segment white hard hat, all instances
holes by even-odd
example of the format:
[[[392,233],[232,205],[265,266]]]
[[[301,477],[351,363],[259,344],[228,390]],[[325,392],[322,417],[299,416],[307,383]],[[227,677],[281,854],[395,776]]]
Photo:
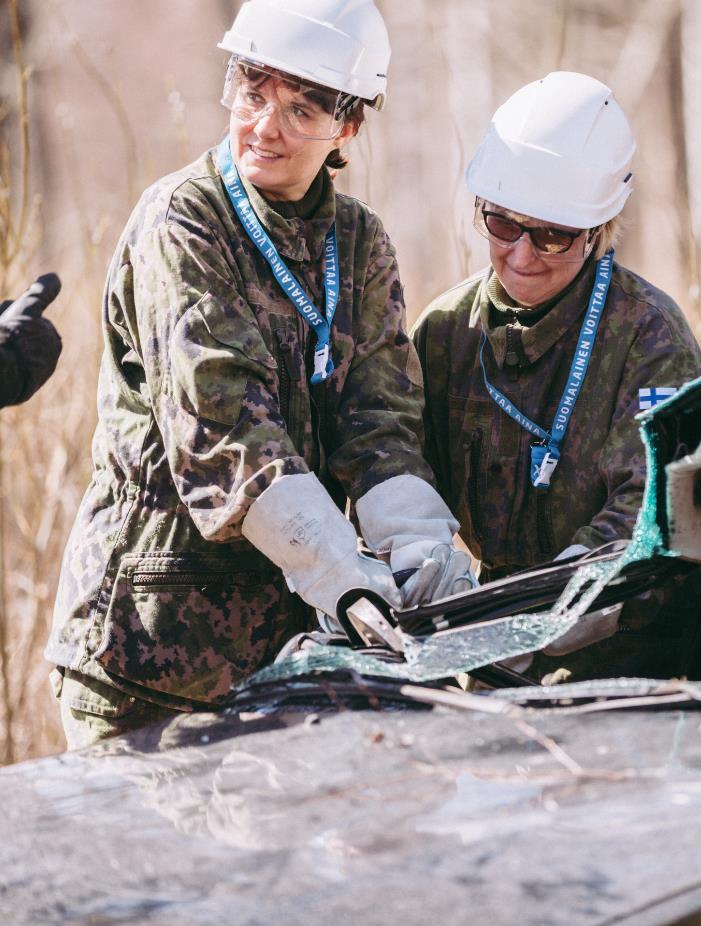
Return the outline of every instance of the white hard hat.
[[[255,63],[270,66],[308,81],[361,98],[378,109],[383,106],[386,93],[386,77],[390,56],[389,38],[383,18],[372,0],[245,0],[231,28],[218,46]]]
[[[592,228],[605,223],[620,212],[632,190],[630,165],[635,149],[635,142],[626,118],[609,88],[594,78],[574,72],[552,72],[545,77],[520,89],[497,110],[466,172],[467,187],[479,197],[517,213],[576,228]]]

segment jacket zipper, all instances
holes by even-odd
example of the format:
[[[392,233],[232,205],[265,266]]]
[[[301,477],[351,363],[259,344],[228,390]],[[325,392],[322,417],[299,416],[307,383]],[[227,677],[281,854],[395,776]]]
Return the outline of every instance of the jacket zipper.
[[[513,325],[507,323],[506,328],[505,361],[505,366],[508,376],[511,381],[515,381],[519,379],[520,363],[520,357],[517,349],[518,339]]]
[[[547,518],[547,490],[540,490],[536,489],[536,517],[538,541],[542,553],[547,556],[551,556],[555,555],[555,548],[554,541]]]
[[[215,584],[232,584],[236,585],[257,583],[257,576],[253,573],[227,571],[229,572],[211,572],[207,573],[197,572],[188,573],[164,572],[146,572],[140,573],[136,572],[132,574],[131,580],[133,587],[143,587],[147,588],[161,586],[191,586],[200,587]],[[249,581],[240,581],[244,579]]]
[[[292,354],[293,348],[285,329],[276,329],[275,333],[279,351],[278,351],[282,364],[278,363],[279,381],[279,398],[281,414],[288,427],[290,426],[289,416],[290,412],[292,382],[299,382],[299,372],[294,363]]]
[[[476,539],[481,545],[482,539],[481,520],[481,507],[479,499],[479,467],[481,456],[483,434],[481,429],[473,429],[469,451],[470,470],[467,489],[468,501],[473,530]]]

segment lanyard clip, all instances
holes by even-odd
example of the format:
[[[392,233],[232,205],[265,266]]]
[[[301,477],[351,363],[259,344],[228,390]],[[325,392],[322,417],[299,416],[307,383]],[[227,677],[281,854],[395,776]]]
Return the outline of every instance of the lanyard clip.
[[[314,384],[325,381],[333,371],[333,364],[330,358],[330,351],[329,342],[317,347],[314,354],[314,372],[310,380]]]
[[[552,452],[547,447],[537,444],[531,446],[531,479],[533,487],[547,489],[550,485],[550,480],[559,460],[559,456]]]

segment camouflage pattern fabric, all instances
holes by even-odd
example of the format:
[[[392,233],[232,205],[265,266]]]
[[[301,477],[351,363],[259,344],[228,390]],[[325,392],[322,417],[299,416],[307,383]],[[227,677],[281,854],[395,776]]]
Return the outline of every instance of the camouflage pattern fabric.
[[[161,706],[127,694],[87,676],[67,670],[60,672],[54,669],[51,680],[55,695],[59,701],[62,724],[69,749],[81,749],[113,736],[121,735],[161,721],[165,722],[183,713],[174,709]]]
[[[323,306],[323,237],[336,219],[342,285],[331,338],[335,372],[324,385],[309,387],[314,339],[236,219],[210,151],[189,167],[158,182],[143,195],[123,233],[109,271],[103,307],[104,352],[98,391],[99,420],[93,443],[94,472],[65,551],[47,659],[135,696],[181,710],[217,701],[237,682],[272,658],[287,639],[310,626],[310,609],[288,590],[281,573],[241,537],[241,524],[252,501],[278,476],[315,471],[338,499],[356,499],[382,480],[407,472],[432,480],[431,470],[420,455],[422,401],[420,364],[404,328],[404,304],[394,251],[376,215],[357,200],[335,193],[329,175],[323,171],[319,204],[310,218],[281,216],[246,182],[247,195],[285,260],[317,305]]]
[[[479,359],[481,333],[487,334],[484,356],[488,379],[523,413],[547,430],[551,425],[564,388],[594,279],[594,260],[589,261],[570,287],[528,327],[494,307],[490,299],[491,267],[437,298],[421,316],[412,332],[424,373],[426,393],[426,453],[436,473],[439,490],[460,521],[460,535],[474,555],[482,561],[481,581],[503,576],[551,559],[573,543],[592,549],[613,540],[630,537],[641,502],[645,478],[645,454],[635,416],[639,409],[639,388],[681,385],[701,372],[701,353],[680,309],[669,297],[615,262],[609,293],[585,381],[561,447],[561,457],[548,490],[532,488],[529,471],[531,436],[497,406],[486,391]],[[544,672],[563,665],[577,666],[576,678],[600,674],[605,664],[616,674],[634,674],[660,640],[651,626],[672,590],[626,605],[621,620],[622,631],[610,640],[566,657],[540,658]],[[636,657],[632,634],[649,635]],[[662,634],[673,635],[675,651],[684,632],[667,627]]]

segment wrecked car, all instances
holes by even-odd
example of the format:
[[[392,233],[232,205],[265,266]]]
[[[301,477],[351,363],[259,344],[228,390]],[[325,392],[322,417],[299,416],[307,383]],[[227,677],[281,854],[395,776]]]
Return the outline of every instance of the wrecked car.
[[[503,661],[538,651],[567,632],[596,607],[652,592],[664,581],[697,581],[701,559],[701,379],[640,417],[648,454],[648,482],[632,542],[579,561],[556,563],[426,606],[394,614],[365,599],[348,603],[344,638],[308,635],[234,692],[222,712],[188,714],[82,750],[0,770],[0,791],[5,808],[0,901],[1,921],[14,924],[314,924],[413,924],[479,918],[491,924],[632,924],[636,926],[701,923],[701,639],[697,623],[687,621],[680,644],[687,670],[674,678],[616,677],[543,685]],[[700,599],[687,596],[691,615]]]

